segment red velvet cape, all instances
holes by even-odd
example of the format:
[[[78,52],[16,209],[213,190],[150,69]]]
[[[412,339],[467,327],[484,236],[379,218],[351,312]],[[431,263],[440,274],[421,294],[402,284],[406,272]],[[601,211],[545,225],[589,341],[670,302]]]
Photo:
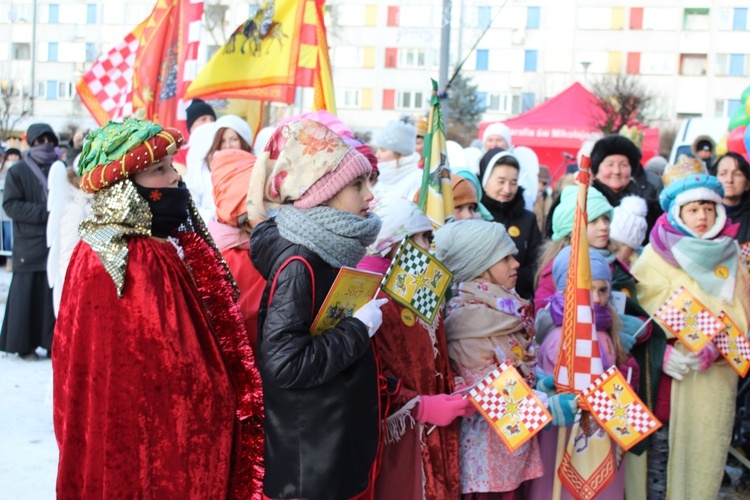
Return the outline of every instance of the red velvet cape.
[[[163,243],[144,237],[130,238],[123,298],[118,299],[115,286],[99,258],[86,243],[80,242],[73,254],[65,281],[53,348],[54,400],[54,425],[60,452],[57,488],[58,498],[227,498],[235,423],[236,396],[202,301],[191,276],[172,243]]]
[[[446,336],[442,317],[435,318],[436,356],[430,334],[414,315],[391,300],[382,307],[383,323],[373,338],[382,373],[399,381],[398,391],[392,398],[388,414],[392,414],[418,395],[450,394],[454,389],[454,372],[449,362]],[[388,444],[384,448],[380,473],[375,488],[376,498],[422,499],[422,470],[425,476],[424,499],[435,500],[460,497],[459,450],[459,418],[446,427],[438,427],[427,436],[427,431],[431,426],[425,425],[421,436],[424,446],[420,443],[419,430],[407,424],[407,431],[397,443]],[[380,291],[379,298],[387,297]]]

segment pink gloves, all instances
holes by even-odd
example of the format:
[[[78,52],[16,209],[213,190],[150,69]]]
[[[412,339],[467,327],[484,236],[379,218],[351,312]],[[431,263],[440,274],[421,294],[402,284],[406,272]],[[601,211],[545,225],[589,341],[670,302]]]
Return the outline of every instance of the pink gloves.
[[[704,371],[708,369],[720,355],[718,349],[713,342],[709,342],[699,353],[698,356],[692,353],[688,353],[687,356],[699,359],[698,371]]]
[[[416,408],[415,418],[419,423],[426,424],[432,424],[443,427],[449,425],[456,417],[465,417],[474,413],[475,409],[469,399],[460,394],[449,395],[447,394],[440,394],[432,396],[421,395],[419,403]]]

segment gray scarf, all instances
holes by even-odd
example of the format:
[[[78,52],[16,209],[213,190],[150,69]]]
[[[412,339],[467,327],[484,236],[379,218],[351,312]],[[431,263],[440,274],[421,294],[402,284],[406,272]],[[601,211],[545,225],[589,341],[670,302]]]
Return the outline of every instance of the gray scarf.
[[[306,210],[301,210],[289,205],[285,205],[280,208],[275,220],[282,237],[293,243],[300,244],[313,251],[332,267],[355,267],[365,255],[367,246],[375,242],[381,228],[381,221],[377,215],[370,213],[364,218],[354,214],[329,207],[321,206]]]
[[[54,143],[47,143],[39,144],[31,147],[27,153],[25,163],[37,179],[46,199],[49,192],[47,177],[52,163],[59,159],[54,145]]]

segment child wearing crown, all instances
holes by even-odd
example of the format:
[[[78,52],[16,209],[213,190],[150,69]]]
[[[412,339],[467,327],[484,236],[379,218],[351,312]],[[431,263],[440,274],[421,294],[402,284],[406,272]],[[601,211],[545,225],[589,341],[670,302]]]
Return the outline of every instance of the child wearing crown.
[[[750,315],[750,274],[739,262],[737,246],[734,240],[737,228],[727,217],[722,203],[723,187],[716,177],[709,176],[703,164],[693,158],[681,156],[676,165],[667,166],[663,178],[665,187],[660,196],[660,204],[665,212],[658,220],[650,234],[650,241],[631,271],[637,280],[637,296],[642,307],[650,314],[654,314],[681,285],[716,315],[724,310],[743,331],[747,332]],[[649,498],[717,498],[722,480],[727,448],[731,439],[737,383],[737,375],[721,356],[712,342],[697,355],[692,353],[680,342],[667,333],[669,339],[662,363],[663,371],[667,376],[660,378],[655,414],[665,425],[655,434],[648,458]]]

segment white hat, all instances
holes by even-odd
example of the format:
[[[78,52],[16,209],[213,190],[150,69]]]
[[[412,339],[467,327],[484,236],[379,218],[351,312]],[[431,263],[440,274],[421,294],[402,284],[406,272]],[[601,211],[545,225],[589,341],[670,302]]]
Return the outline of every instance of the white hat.
[[[217,133],[220,128],[229,128],[235,131],[248,145],[252,146],[253,142],[253,134],[251,129],[247,122],[238,116],[234,115],[224,115],[217,119],[214,126]]]
[[[446,142],[446,151],[448,158],[450,170],[454,172],[458,170],[466,169],[468,166],[463,147],[455,141],[450,140]]]
[[[493,123],[486,128],[482,136],[482,143],[486,142],[487,138],[491,136],[502,136],[507,144],[509,149],[513,147],[511,136],[511,132],[508,126],[499,122],[495,122],[497,123]]]
[[[389,122],[383,130],[375,134],[372,142],[377,147],[391,150],[402,155],[410,155],[415,152],[416,131],[413,125],[400,120]]]
[[[613,219],[610,226],[610,238],[635,250],[640,248],[646,236],[648,227],[646,219],[647,211],[647,205],[645,200],[639,196],[631,195],[625,197],[621,200],[620,205],[614,208],[614,212]]]
[[[390,251],[392,246],[406,238],[421,232],[432,231],[433,227],[429,219],[416,204],[404,198],[394,197],[385,197],[378,200],[370,210],[380,217],[382,224],[381,229],[375,242],[368,247],[368,254],[386,256]]]

